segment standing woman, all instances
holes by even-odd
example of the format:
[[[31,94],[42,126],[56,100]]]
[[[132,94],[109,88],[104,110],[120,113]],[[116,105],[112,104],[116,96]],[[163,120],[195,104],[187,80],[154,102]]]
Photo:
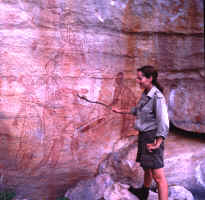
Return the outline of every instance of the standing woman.
[[[168,113],[164,95],[163,94],[163,89],[159,84],[157,80],[158,74],[154,67],[150,66],[143,66],[137,70],[137,81],[142,89],[145,89],[138,103],[138,105],[131,110],[131,113],[136,116],[135,127],[139,132],[138,145],[138,149],[136,161],[139,162],[144,171],[144,185],[140,188],[136,188],[130,187],[129,191],[135,194],[141,200],[147,200],[152,179],[156,182],[158,190],[159,200],[168,200],[168,187],[164,172],[164,160],[163,156],[164,148],[164,141],[168,133],[169,129],[169,124]]]

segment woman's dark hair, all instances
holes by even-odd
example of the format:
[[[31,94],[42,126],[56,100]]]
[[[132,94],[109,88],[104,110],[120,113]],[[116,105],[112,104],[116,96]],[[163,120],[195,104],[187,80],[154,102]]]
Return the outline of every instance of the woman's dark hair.
[[[143,75],[147,78],[153,77],[152,78],[152,84],[155,85],[163,94],[163,88],[159,83],[157,79],[158,77],[158,73],[156,69],[152,66],[146,65],[148,66],[143,66],[140,68],[136,70],[142,72]]]

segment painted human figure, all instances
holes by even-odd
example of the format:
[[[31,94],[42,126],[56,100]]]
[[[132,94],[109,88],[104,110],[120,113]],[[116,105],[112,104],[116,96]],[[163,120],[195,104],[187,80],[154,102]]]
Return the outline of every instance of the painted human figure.
[[[116,76],[115,80],[116,84],[116,87],[115,87],[113,99],[110,105],[111,106],[121,110],[128,110],[136,105],[136,98],[134,94],[130,88],[126,86],[124,78],[124,74],[123,72],[119,72]],[[122,119],[122,120],[120,132],[121,138],[123,138],[127,136],[129,130],[130,130],[134,120],[133,116],[129,114],[122,114],[120,115]]]
[[[32,163],[36,149],[35,143],[38,139],[38,135],[41,135],[42,127],[42,120],[39,112],[38,107],[35,103],[33,103],[36,98],[34,91],[34,85],[33,81],[29,77],[21,76],[19,80],[18,81],[23,87],[24,91],[21,96],[20,100],[21,104],[21,106],[13,122],[13,126],[17,127],[20,132],[19,139],[19,146],[17,150],[16,155],[17,169],[24,170],[29,168],[29,167]]]
[[[60,151],[63,146],[64,142],[64,136],[62,132],[64,124],[62,120],[65,118],[59,119],[59,111],[63,116],[63,112],[60,112],[60,110],[64,109],[62,105],[58,103],[58,99],[57,92],[60,87],[58,81],[61,78],[57,75],[56,70],[58,66],[58,61],[60,56],[57,54],[52,58],[48,61],[44,67],[46,73],[42,75],[41,80],[43,84],[43,88],[41,92],[43,93],[41,99],[44,99],[35,101],[35,104],[42,108],[42,117],[43,135],[41,143],[43,150],[43,156],[40,161],[36,166],[32,168],[31,173],[35,172],[36,170],[45,165],[50,161],[50,166],[55,167],[60,157]],[[63,123],[58,123],[59,120]]]

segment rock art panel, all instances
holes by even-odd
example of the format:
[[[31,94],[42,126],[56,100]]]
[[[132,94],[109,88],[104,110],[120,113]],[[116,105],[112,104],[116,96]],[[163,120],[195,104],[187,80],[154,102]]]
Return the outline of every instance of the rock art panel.
[[[124,109],[128,109],[136,104],[142,92],[136,84],[136,68],[146,64],[156,65],[160,72],[160,77],[165,83],[169,104],[172,122],[177,126],[186,130],[203,132],[203,100],[200,99],[200,106],[196,108],[193,99],[189,93],[196,94],[195,88],[203,89],[204,70],[203,25],[203,2],[199,0],[179,1],[175,2],[156,0],[154,5],[144,1],[124,1],[104,0],[72,1],[56,0],[51,1],[1,0],[0,5],[0,140],[0,159],[1,163],[0,170],[2,184],[15,187],[20,196],[35,199],[45,198],[51,200],[59,193],[81,180],[95,176],[100,163],[113,151],[113,146],[121,139],[138,133],[132,127],[134,118],[128,114],[114,113],[110,108],[115,106]],[[185,111],[190,116],[182,122],[177,117]],[[177,87],[172,86],[169,81],[183,79]],[[192,86],[186,81],[187,77],[199,81]],[[178,95],[187,101],[187,107],[183,107]],[[171,91],[175,91],[175,97]],[[186,86],[187,82],[190,86]],[[181,110],[177,108],[181,106]]]

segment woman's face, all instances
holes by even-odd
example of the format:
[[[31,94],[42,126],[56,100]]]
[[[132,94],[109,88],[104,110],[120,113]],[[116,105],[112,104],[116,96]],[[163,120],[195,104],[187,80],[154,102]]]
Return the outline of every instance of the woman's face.
[[[148,78],[145,77],[141,71],[138,71],[137,74],[137,83],[139,83],[140,87],[140,88],[148,90],[151,89],[152,85],[152,77]]]

